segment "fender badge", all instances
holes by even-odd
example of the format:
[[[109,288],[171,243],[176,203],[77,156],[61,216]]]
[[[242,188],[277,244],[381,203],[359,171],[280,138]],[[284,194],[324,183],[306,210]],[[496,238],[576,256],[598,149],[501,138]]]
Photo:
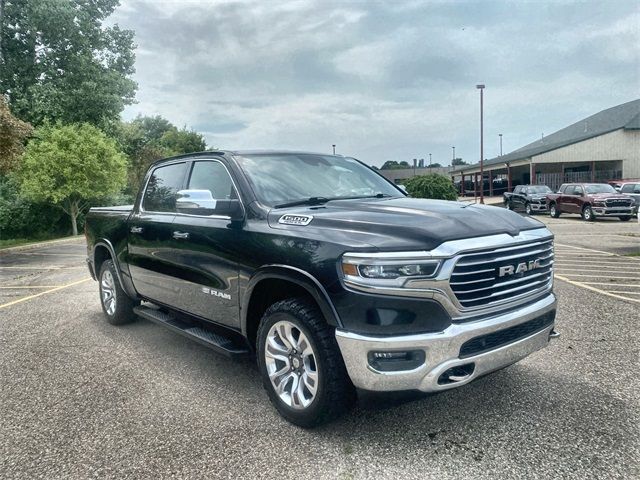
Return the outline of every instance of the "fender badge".
[[[300,225],[305,226],[309,224],[312,220],[314,216],[306,215],[298,215],[286,214],[281,216],[277,223],[291,225]]]

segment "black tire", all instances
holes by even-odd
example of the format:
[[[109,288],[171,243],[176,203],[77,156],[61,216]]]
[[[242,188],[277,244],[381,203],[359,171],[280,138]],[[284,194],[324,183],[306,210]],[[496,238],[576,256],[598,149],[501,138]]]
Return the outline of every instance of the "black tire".
[[[555,203],[551,203],[549,207],[549,213],[552,218],[559,218],[560,216],[560,212],[557,208],[557,207]]]
[[[108,322],[113,325],[122,325],[133,322],[137,318],[132,309],[140,302],[132,300],[123,290],[117,276],[115,266],[112,260],[107,260],[102,263],[98,277],[100,301],[103,311]],[[111,290],[115,304],[112,309],[112,304],[106,300],[108,299],[107,290]],[[108,288],[108,284],[112,285],[111,289]]]
[[[633,217],[629,216],[620,216],[619,219],[624,222],[628,221]]]
[[[534,213],[529,202],[528,201],[525,205],[525,213],[528,215],[532,216]]]
[[[507,210],[513,210],[513,206],[511,201],[509,200],[507,200],[505,206]]]
[[[581,217],[582,215],[583,220],[590,222],[596,221],[595,220],[595,216],[591,207],[591,206],[587,205],[583,208],[582,212]]]
[[[349,409],[356,399],[355,389],[349,378],[335,338],[335,329],[328,325],[322,314],[316,306],[307,300],[299,298],[292,298],[277,302],[269,307],[262,317],[257,334],[257,360],[264,387],[267,391],[271,402],[282,416],[290,422],[304,428],[310,428],[330,421],[338,417]],[[266,350],[266,343],[274,324],[285,321],[292,325],[300,332],[308,339],[314,354],[317,379],[315,395],[308,406],[296,409],[286,403],[277,393],[268,373]],[[282,384],[288,384],[289,380],[281,380]]]

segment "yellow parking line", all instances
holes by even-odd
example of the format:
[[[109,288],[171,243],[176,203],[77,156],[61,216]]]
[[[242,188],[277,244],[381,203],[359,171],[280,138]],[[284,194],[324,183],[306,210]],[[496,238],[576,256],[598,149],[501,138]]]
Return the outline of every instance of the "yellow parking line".
[[[556,274],[555,278],[566,282],[575,286],[581,287],[601,294],[615,298],[633,302],[640,303],[640,299],[635,299],[626,297],[619,295],[600,289],[591,286],[581,282],[574,281],[560,275]]]
[[[28,289],[47,288],[57,288],[61,286],[56,286],[50,285],[48,286],[1,286],[0,289]]]
[[[46,256],[65,256],[80,257],[84,257],[88,256],[85,254],[81,254],[61,253],[54,253],[34,252],[31,252],[27,253],[16,253],[16,255],[25,255]]]
[[[631,295],[640,295],[640,292],[635,292],[617,291],[610,290],[607,292],[612,293],[622,294]]]
[[[86,282],[92,279],[86,277],[85,279],[74,282],[47,290],[43,292],[25,297],[20,298],[16,300],[0,305],[0,309],[38,297],[46,294],[51,293],[73,286]]]

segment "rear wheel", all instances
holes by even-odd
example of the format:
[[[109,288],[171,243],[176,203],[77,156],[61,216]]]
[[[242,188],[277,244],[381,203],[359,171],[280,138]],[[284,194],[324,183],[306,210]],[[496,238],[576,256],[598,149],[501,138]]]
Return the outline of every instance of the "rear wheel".
[[[329,326],[316,306],[304,299],[288,299],[273,304],[265,313],[259,326],[257,338],[258,362],[264,386],[272,403],[281,415],[290,422],[302,427],[308,428],[330,421],[346,411],[355,399],[355,390],[348,377],[335,337],[333,328]]]
[[[551,203],[549,209],[549,213],[551,217],[555,218],[559,218],[560,214],[560,212],[557,208],[556,204],[555,203]]]
[[[629,221],[631,218],[631,216],[620,216],[619,219],[624,222]]]
[[[129,298],[122,288],[118,279],[115,266],[112,260],[106,260],[101,265],[99,277],[99,286],[101,305],[104,313],[108,322],[113,325],[121,325],[132,322],[136,319],[133,308],[137,303]]]
[[[582,213],[582,218],[586,221],[593,221],[595,220],[595,216],[591,207],[591,206],[588,205],[583,208]]]

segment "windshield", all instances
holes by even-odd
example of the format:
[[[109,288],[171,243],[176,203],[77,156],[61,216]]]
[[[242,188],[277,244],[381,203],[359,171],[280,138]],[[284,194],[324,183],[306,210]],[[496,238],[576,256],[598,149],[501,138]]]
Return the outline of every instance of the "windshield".
[[[376,195],[398,197],[404,196],[397,188],[371,170],[354,159],[328,155],[306,154],[247,154],[236,158],[249,180],[259,201],[269,207],[314,197],[332,199],[339,197],[364,197]]]
[[[531,194],[543,194],[550,193],[552,192],[550,188],[546,186],[530,186],[532,187],[528,187],[528,193]]]
[[[610,193],[616,194],[617,193],[615,189],[610,185],[606,184],[595,184],[593,185],[587,185],[585,186],[586,192],[587,194]]]

